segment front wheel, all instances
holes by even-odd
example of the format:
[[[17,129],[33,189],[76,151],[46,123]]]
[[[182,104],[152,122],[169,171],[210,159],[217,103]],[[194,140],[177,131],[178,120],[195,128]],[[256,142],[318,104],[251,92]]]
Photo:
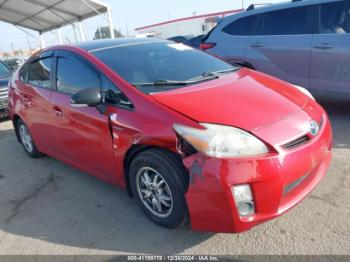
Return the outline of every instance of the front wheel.
[[[185,199],[186,184],[185,181],[186,171],[181,162],[176,156],[169,152],[164,150],[153,149],[141,153],[133,160],[129,169],[130,181],[132,191],[143,211],[151,220],[161,226],[169,228],[175,228],[181,226],[186,221],[187,215],[187,207]]]

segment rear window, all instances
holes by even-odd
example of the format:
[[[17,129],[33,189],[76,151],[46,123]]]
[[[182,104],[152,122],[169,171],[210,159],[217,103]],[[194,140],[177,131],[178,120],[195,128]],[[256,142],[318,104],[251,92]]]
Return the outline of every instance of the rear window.
[[[343,34],[350,33],[350,2],[343,1],[345,2],[338,2],[323,4],[321,5],[320,16],[320,30],[319,30],[321,34]]]
[[[307,7],[299,7],[297,8],[293,8],[275,11],[267,13],[264,16],[263,35],[294,35],[307,34],[307,15],[308,11]]]
[[[29,67],[30,64],[29,63],[25,63],[20,69],[19,74],[20,81],[25,82],[27,82]]]
[[[257,15],[252,15],[254,16],[250,16],[239,19],[226,26],[222,31],[230,35],[247,36],[255,34],[255,30],[257,22],[259,16]]]
[[[29,72],[28,79],[29,84],[45,88],[52,88],[51,77],[51,71],[53,58],[49,57],[51,58],[44,58],[31,63]]]

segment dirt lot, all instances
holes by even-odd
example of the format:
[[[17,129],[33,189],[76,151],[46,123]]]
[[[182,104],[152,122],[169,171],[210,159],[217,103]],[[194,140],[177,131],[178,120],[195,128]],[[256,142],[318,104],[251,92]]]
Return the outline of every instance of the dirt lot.
[[[192,232],[188,227],[177,230],[166,230],[155,225],[145,218],[133,200],[128,198],[124,191],[99,181],[57,161],[48,157],[36,160],[28,158],[16,140],[10,121],[0,121],[0,254],[118,254],[136,253],[141,254],[243,254],[350,254],[350,104],[327,102],[323,103],[331,118],[334,130],[334,154],[332,164],[327,176],[314,192],[298,206],[282,217],[255,228],[249,232],[237,235]]]

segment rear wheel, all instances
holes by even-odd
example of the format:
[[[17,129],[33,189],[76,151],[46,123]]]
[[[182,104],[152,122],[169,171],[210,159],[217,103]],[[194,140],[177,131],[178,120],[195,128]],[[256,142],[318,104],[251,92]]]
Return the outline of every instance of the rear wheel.
[[[17,130],[20,140],[21,143],[25,151],[29,156],[33,158],[37,158],[41,156],[41,154],[37,149],[32,137],[27,126],[25,124],[20,118],[17,122]]]
[[[146,215],[154,222],[161,226],[169,228],[175,228],[183,225],[187,217],[187,207],[185,199],[185,191],[186,189],[184,176],[186,175],[186,171],[181,162],[176,156],[171,153],[164,150],[152,149],[139,154],[132,162],[129,171],[131,188],[135,197],[136,197],[141,208]]]

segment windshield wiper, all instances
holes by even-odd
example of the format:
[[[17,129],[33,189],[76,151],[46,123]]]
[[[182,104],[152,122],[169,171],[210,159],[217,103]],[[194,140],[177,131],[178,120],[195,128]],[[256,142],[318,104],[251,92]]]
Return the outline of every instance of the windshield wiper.
[[[226,69],[228,70],[224,70],[212,72],[210,72],[217,75],[218,74],[222,74],[234,72],[240,69],[239,67],[234,67],[236,68]]]
[[[185,81],[167,80],[157,80],[153,82],[137,83],[133,83],[131,84],[137,87],[154,86],[183,86],[196,83],[200,81],[192,79],[190,80]]]
[[[183,81],[171,80],[157,80],[153,82],[135,83],[131,84],[137,87],[154,86],[160,86],[158,87],[165,86],[183,86],[193,84],[200,82],[205,81],[216,79],[220,77],[220,74],[223,74],[233,72],[238,70],[240,68],[231,68],[231,69],[212,72],[205,72],[201,75],[197,77],[187,80]]]
[[[205,72],[201,75],[191,79],[188,81],[201,81],[201,79],[209,79],[207,80],[215,79],[219,78],[221,74],[223,74],[237,71],[239,69],[237,68],[230,68],[232,69],[216,71],[212,72]]]
[[[219,75],[218,75],[213,72],[205,72],[201,75],[188,80],[186,81],[198,82],[202,81],[211,80],[219,78]]]

